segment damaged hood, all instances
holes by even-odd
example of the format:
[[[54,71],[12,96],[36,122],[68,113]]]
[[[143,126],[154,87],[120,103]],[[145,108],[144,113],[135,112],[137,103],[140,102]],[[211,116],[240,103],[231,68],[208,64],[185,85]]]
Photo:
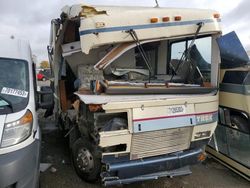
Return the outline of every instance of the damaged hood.
[[[220,49],[221,57],[221,68],[225,69],[228,68],[234,68],[243,66],[248,64],[249,63],[249,59],[248,55],[240,41],[236,33],[233,31],[217,39],[218,44]]]

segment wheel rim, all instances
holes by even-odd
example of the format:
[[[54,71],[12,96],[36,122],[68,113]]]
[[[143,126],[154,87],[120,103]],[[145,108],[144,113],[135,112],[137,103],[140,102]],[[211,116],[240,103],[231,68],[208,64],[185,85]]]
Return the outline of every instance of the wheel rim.
[[[88,173],[92,171],[94,167],[94,162],[93,157],[91,153],[88,149],[84,148],[80,148],[82,149],[79,149],[76,157],[77,167],[79,170],[85,173]]]

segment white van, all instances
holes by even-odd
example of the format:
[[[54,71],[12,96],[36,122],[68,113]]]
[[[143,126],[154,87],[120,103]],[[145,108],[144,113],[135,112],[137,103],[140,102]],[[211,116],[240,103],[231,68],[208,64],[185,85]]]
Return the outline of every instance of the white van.
[[[31,188],[38,186],[40,155],[41,133],[38,124],[36,110],[41,103],[38,102],[39,98],[35,89],[36,87],[35,73],[34,71],[35,65],[32,60],[32,56],[29,43],[23,40],[14,39],[14,37],[0,37],[1,46],[0,47],[0,187],[16,188],[23,187]]]

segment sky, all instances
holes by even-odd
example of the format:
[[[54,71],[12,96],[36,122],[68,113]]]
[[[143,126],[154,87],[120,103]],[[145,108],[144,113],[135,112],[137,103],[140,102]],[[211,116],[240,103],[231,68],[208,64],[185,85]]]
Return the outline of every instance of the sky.
[[[69,5],[81,3],[91,5],[104,5],[139,6],[145,6],[152,7],[156,5],[154,0],[80,0],[16,0],[0,0],[0,35],[14,36],[17,38],[22,38],[30,41],[32,50],[37,57],[39,62],[43,60],[47,60],[47,51],[46,49],[49,42],[50,26],[50,21],[55,18],[58,18],[61,12],[61,8],[66,5]],[[160,7],[196,8],[211,9],[219,11],[222,17],[223,34],[235,30],[244,46],[247,50],[250,50],[250,26],[249,28],[250,13],[249,9],[250,5],[250,0],[174,0],[158,0]]]

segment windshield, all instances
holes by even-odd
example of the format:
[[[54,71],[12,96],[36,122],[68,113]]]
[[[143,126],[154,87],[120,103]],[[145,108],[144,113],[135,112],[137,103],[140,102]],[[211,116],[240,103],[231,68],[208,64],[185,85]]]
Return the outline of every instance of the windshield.
[[[193,46],[191,48],[189,52],[184,60],[181,59],[182,54],[186,51],[191,42],[191,39],[189,40],[182,41],[173,43],[171,47],[171,63],[170,63],[176,74],[181,76],[184,80],[184,82],[190,83],[201,84],[205,82],[211,83],[211,58],[212,48],[211,44],[212,40],[211,37],[203,37],[205,38],[196,39]]]
[[[28,65],[26,61],[20,60],[10,59],[0,58],[0,114],[4,114],[19,111],[25,108],[28,105],[29,88],[28,75],[29,77],[28,70]]]

